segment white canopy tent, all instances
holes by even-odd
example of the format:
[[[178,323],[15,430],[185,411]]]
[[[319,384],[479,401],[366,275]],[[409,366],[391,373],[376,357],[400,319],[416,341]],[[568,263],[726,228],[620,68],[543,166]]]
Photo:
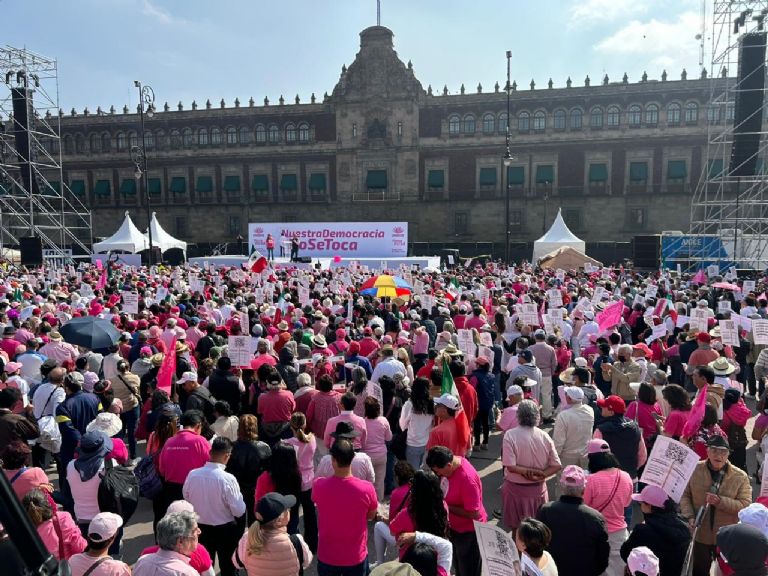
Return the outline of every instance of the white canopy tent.
[[[153,247],[159,247],[161,252],[163,253],[170,249],[175,248],[181,249],[184,253],[186,258],[187,243],[177,239],[172,236],[164,230],[158,221],[155,212],[153,212],[150,224],[150,227],[152,235],[152,241]]]
[[[542,237],[535,241],[534,245],[532,261],[535,263],[544,256],[564,246],[569,246],[584,254],[585,252],[585,242],[573,234],[566,225],[562,217],[561,210],[558,208],[558,213],[551,227]]]
[[[132,253],[137,253],[148,248],[148,243],[147,239],[134,224],[131,219],[128,212],[126,210],[124,221],[118,230],[110,237],[103,241],[93,245],[93,253],[104,253],[117,250]]]

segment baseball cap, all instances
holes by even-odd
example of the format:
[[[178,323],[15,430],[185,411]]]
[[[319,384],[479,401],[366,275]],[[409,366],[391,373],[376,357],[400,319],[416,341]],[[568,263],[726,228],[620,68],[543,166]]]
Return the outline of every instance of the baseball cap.
[[[586,359],[582,357],[577,357],[574,361],[575,366],[581,368],[586,368],[588,367],[588,363]]]
[[[567,465],[560,476],[560,482],[562,486],[584,487],[586,483],[586,475],[583,469],[575,465]]]
[[[701,332],[697,334],[696,339],[698,342],[707,343],[711,342],[711,336],[706,332]]]
[[[521,386],[517,385],[510,385],[506,390],[508,398],[510,396],[522,395],[523,394],[523,390]]]
[[[296,505],[296,500],[295,496],[289,495],[284,495],[274,492],[270,492],[263,496],[259,501],[256,507],[256,513],[261,523],[266,524],[278,518],[282,513]]]
[[[563,389],[565,393],[572,401],[582,401],[585,396],[583,389],[577,386],[568,386]]]
[[[643,546],[632,549],[627,559],[627,565],[631,574],[634,575],[639,572],[647,576],[658,576],[659,572],[659,559],[649,548]]]
[[[727,439],[720,435],[711,436],[707,442],[707,448],[721,448],[730,449],[730,447]]]
[[[534,333],[534,338],[545,338],[546,336],[546,334],[544,330],[542,329],[537,329]]]
[[[434,403],[438,405],[442,405],[452,410],[457,410],[459,406],[459,400],[454,396],[450,394],[446,393],[439,397],[434,399]]]
[[[88,538],[95,542],[104,542],[114,536],[123,524],[123,519],[117,514],[109,512],[100,512],[93,518],[89,524],[88,531]]]
[[[168,507],[165,515],[180,512],[195,512],[194,507],[191,503],[185,500],[174,500]]]
[[[22,364],[18,362],[9,362],[5,364],[4,371],[5,372],[10,374],[19,370],[23,367],[23,364]]]
[[[182,374],[181,378],[176,383],[180,385],[188,382],[197,382],[198,377],[197,373],[191,371],[187,371]]]
[[[589,440],[586,446],[586,455],[601,453],[607,453],[611,451],[608,443],[604,440],[599,438]]]
[[[526,362],[528,362],[532,361],[533,357],[532,352],[529,350],[525,349],[521,351],[520,351],[518,355],[523,358]]]
[[[483,356],[478,356],[475,360],[475,364],[479,366],[489,365],[489,361],[487,357]]]
[[[659,508],[663,508],[668,498],[667,493],[662,488],[652,485],[646,485],[640,493],[632,495],[632,499],[637,502],[644,503]],[[766,509],[766,513],[768,514],[768,509]]]
[[[615,395],[611,395],[605,398],[597,400],[598,406],[602,408],[607,408],[611,410],[617,414],[624,414],[626,407],[625,401],[620,397]]]

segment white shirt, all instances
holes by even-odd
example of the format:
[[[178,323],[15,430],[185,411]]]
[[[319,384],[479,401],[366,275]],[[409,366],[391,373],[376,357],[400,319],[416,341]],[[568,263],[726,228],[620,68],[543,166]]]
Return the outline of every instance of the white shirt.
[[[81,524],[90,522],[100,511],[98,500],[98,490],[102,477],[101,471],[105,469],[103,461],[98,473],[85,482],[82,481],[79,473],[75,468],[75,459],[68,463],[66,471],[66,476],[74,502],[74,510],[77,522]],[[113,467],[118,464],[112,460]]]
[[[21,376],[26,380],[32,384],[39,384],[42,380],[42,376],[40,370],[41,365],[44,361],[44,357],[36,352],[28,352],[17,356],[16,361],[22,364],[21,372]]]
[[[553,439],[557,453],[560,458],[567,457],[581,457],[585,453],[587,444],[592,437],[594,420],[594,412],[591,406],[581,404],[571,405],[569,409],[561,411],[556,417],[553,432]]]
[[[50,383],[43,383],[36,389],[32,399],[34,416],[38,420],[44,416],[50,416],[55,415],[56,410],[61,402],[65,400],[66,395],[63,388]]]
[[[403,406],[399,420],[399,425],[402,430],[408,430],[407,441],[408,446],[416,447],[427,446],[429,434],[432,428],[434,416],[429,414],[418,414],[413,412],[413,406],[411,400],[407,400]]]
[[[378,382],[382,376],[387,376],[393,379],[396,374],[400,374],[404,377],[407,377],[407,372],[403,363],[395,358],[393,357],[383,358],[376,366],[371,377],[371,382],[379,383]]]
[[[191,503],[199,517],[199,524],[214,526],[230,523],[245,513],[246,507],[237,481],[233,475],[225,471],[224,464],[209,462],[202,467],[192,470],[185,481],[183,487],[184,499]]]
[[[375,483],[375,472],[370,458],[365,452],[355,452],[351,467],[351,472],[353,477]],[[315,479],[322,477],[331,477],[334,473],[332,463],[331,455],[327,454],[321,459],[315,472]]]
[[[116,352],[108,355],[103,358],[102,365],[103,378],[112,381],[116,379],[118,374],[117,363],[123,358]]]

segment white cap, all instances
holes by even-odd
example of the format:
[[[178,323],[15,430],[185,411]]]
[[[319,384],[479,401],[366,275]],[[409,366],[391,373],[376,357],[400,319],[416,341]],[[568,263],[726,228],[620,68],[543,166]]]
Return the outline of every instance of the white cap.
[[[576,367],[583,368],[588,368],[588,363],[586,359],[582,357],[578,357],[574,359],[574,363]]]
[[[460,404],[458,399],[454,396],[450,394],[445,393],[439,397],[434,399],[434,403],[437,405],[442,405],[449,409],[453,410],[457,410]]]
[[[512,396],[521,395],[523,394],[523,390],[521,386],[517,385],[510,385],[507,389],[507,397]]]
[[[568,386],[563,389],[565,393],[572,401],[582,401],[585,396],[584,392],[581,387],[575,386]]]
[[[187,371],[182,374],[181,378],[177,382],[177,384],[183,384],[187,382],[197,382],[198,376],[196,372],[191,371]]]

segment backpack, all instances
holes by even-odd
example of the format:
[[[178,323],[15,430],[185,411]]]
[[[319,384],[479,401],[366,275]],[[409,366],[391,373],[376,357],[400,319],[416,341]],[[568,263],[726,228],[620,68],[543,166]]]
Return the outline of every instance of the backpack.
[[[162,481],[155,464],[154,459],[159,453],[145,455],[138,463],[133,471],[138,483],[139,494],[144,497],[151,500],[156,498],[160,493],[162,489]]]
[[[97,497],[100,512],[111,512],[121,515],[125,524],[129,521],[137,508],[139,499],[139,483],[132,470],[127,467],[113,464],[110,458],[105,458],[105,469],[101,477]]]

